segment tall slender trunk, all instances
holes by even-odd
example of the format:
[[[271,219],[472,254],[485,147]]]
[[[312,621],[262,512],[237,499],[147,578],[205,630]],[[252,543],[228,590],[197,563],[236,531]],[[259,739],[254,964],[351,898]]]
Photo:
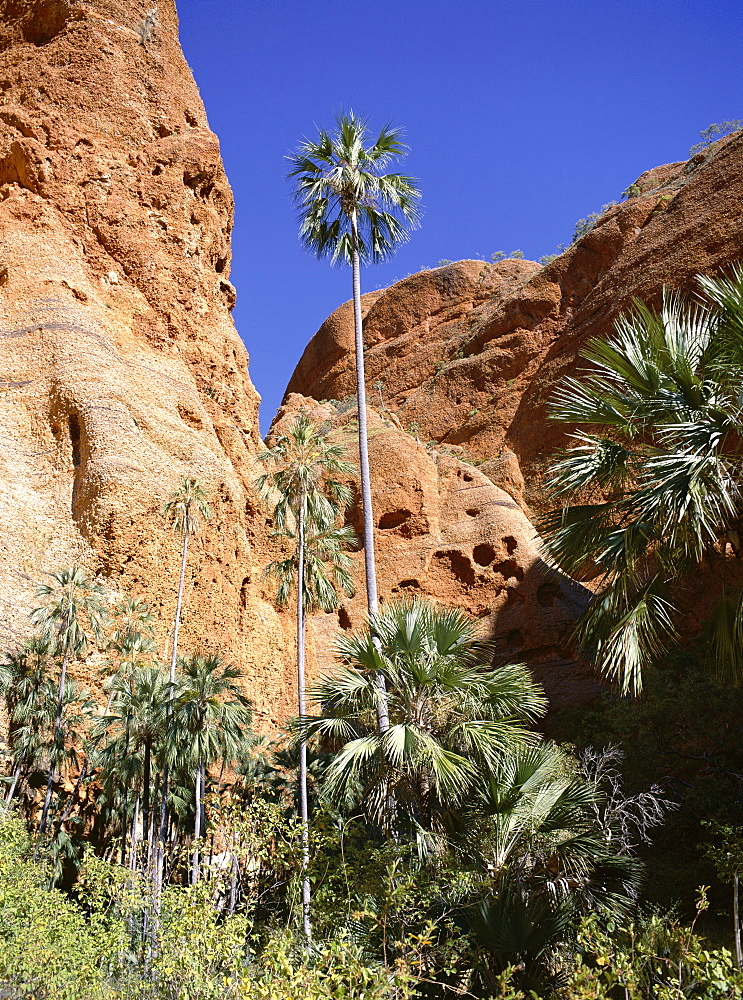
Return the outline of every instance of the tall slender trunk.
[[[202,777],[201,762],[198,761],[196,767],[195,794],[194,848],[192,858],[192,875],[191,879],[192,885],[197,885],[199,878],[199,839],[201,835],[201,820],[202,816],[201,809],[201,781]]]
[[[368,449],[365,376],[363,329],[361,306],[360,262],[358,250],[358,238],[357,221],[355,211],[351,216],[353,250],[352,257],[356,375],[357,384],[359,460],[362,494],[364,553],[368,611],[371,616],[378,611],[378,602],[374,542],[374,517],[372,503]],[[379,694],[376,709],[379,732],[384,732],[389,729],[389,720],[386,685],[384,677],[380,672],[376,679]]]
[[[132,818],[130,840],[129,866],[131,871],[136,871],[138,856],[138,839],[137,834],[139,822],[140,796],[137,795],[135,802]]]
[[[23,757],[22,757],[15,770],[12,782],[5,800],[4,811],[6,814],[8,811],[18,783],[22,771]]]
[[[167,712],[168,723],[172,714],[175,685],[175,676],[178,647],[178,637],[187,562],[187,555],[190,533],[185,529],[184,534],[176,612],[174,624],[172,648],[169,677],[169,688]],[[163,883],[165,860],[165,842],[168,822],[167,811],[167,804],[169,781],[169,770],[166,758],[163,762],[162,783],[162,792],[155,892],[156,896],[156,906],[159,907],[159,898]]]
[[[62,661],[53,739],[53,749],[56,748],[58,736],[61,730],[63,701],[68,657],[64,654]],[[40,835],[45,833],[55,773],[54,750],[52,750],[47,786],[39,831]]]
[[[306,497],[303,493],[300,502],[298,526],[297,623],[297,681],[299,723],[303,726],[306,715],[305,684],[305,628],[304,585]],[[310,917],[311,895],[311,887],[309,875],[309,832],[307,770],[307,745],[304,730],[302,730],[299,751],[299,781],[302,851],[302,893],[303,929],[307,944],[311,944],[311,921]]]
[[[174,695],[175,675],[178,645],[178,636],[182,606],[186,567],[187,563],[187,555],[190,533],[184,530],[182,557],[180,573],[176,612],[174,624],[173,638],[170,667],[169,686],[169,707],[172,707],[172,703]]]
[[[151,742],[146,741],[144,748],[143,787],[143,844],[145,851],[148,849],[149,839],[150,809],[150,790],[151,768]]]
[[[739,913],[739,872],[735,870],[734,876],[733,914],[734,922],[734,938],[735,944],[736,964],[739,969],[743,966],[743,955],[741,945],[741,937]]]

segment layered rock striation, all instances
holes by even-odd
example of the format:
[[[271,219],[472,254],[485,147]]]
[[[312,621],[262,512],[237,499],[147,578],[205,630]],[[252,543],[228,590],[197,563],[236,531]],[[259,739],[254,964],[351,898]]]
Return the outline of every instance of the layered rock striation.
[[[219,648],[242,668],[261,721],[268,726],[292,711],[291,621],[284,627],[264,588],[261,570],[270,557],[265,515],[254,493],[258,397],[249,379],[247,355],[230,316],[236,293],[229,280],[233,199],[199,94],[179,47],[174,0],[0,0],[0,480],[0,630],[4,648],[26,635],[35,585],[49,571],[79,562],[111,588],[148,599],[156,612],[161,653],[167,650],[175,603],[181,540],[168,530],[160,509],[184,475],[203,481],[216,516],[193,543],[187,577],[182,649]]]

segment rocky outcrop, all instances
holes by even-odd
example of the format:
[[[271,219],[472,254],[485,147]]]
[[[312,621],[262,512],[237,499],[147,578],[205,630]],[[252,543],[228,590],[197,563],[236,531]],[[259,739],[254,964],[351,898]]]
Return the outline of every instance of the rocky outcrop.
[[[548,422],[546,404],[559,379],[580,367],[579,352],[588,337],[609,334],[615,317],[637,297],[657,304],[663,284],[692,290],[696,273],[709,272],[741,257],[743,245],[743,133],[717,142],[688,161],[660,167],[643,174],[631,188],[628,200],[607,210],[587,234],[546,267],[523,260],[505,260],[494,265],[468,260],[413,275],[388,289],[364,295],[367,386],[370,392],[383,395],[384,405],[423,440],[463,446],[471,459],[488,462],[488,473],[516,499],[521,500],[523,480],[529,507],[539,511],[550,504],[539,488],[548,457],[563,440],[561,428]],[[348,302],[333,314],[311,340],[286,390],[321,399],[341,399],[355,392],[352,358],[353,320]]]
[[[577,664],[562,646],[566,628],[584,607],[589,593],[566,577],[551,570],[540,557],[536,533],[517,502],[477,468],[458,457],[457,449],[427,447],[401,428],[392,414],[371,409],[368,416],[370,457],[379,594],[381,600],[423,595],[448,606],[458,606],[481,621],[483,634],[494,641],[496,662],[525,661],[544,685],[553,707],[594,696],[599,688],[589,666]],[[302,410],[352,457],[356,454],[357,416],[356,407],[324,403],[289,394],[271,431],[279,434]],[[308,629],[318,668],[330,668],[334,634],[362,623],[367,608],[363,564],[359,558],[354,567],[356,598],[345,600],[337,613],[312,616]],[[357,483],[356,500],[349,519],[360,536],[363,524]]]
[[[80,562],[109,586],[149,599],[159,621],[159,646],[166,651],[174,607],[181,541],[166,529],[160,508],[183,476],[195,476],[207,487],[216,516],[192,545],[182,635],[183,649],[219,648],[242,668],[262,726],[288,715],[293,702],[291,621],[284,627],[262,583],[262,568],[269,559],[265,516],[253,492],[258,397],[249,379],[246,353],[230,318],[235,292],[229,281],[232,196],[198,92],[179,47],[174,0],[0,0],[0,453],[0,616],[3,647],[24,636],[35,583],[49,570]]]

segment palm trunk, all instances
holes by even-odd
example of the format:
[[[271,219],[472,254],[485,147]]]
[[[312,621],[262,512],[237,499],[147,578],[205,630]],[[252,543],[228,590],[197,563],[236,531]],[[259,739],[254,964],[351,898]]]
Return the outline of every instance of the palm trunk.
[[[187,555],[189,539],[189,531],[185,530],[184,535],[181,566],[175,619],[174,624],[169,680],[169,689],[167,715],[169,721],[171,715],[174,697],[176,664],[177,663],[178,637],[187,562]],[[159,897],[162,887],[165,859],[165,840],[168,822],[167,811],[167,803],[169,779],[169,771],[166,759],[163,764],[162,798],[161,805],[159,840],[156,882],[156,896],[159,906]]]
[[[137,845],[138,843],[137,832],[139,821],[140,795],[136,797],[133,813],[131,828],[129,866],[131,871],[136,871],[138,851]]]
[[[356,376],[357,380],[359,460],[362,494],[364,551],[368,611],[371,616],[378,611],[378,603],[374,543],[374,519],[372,503],[368,449],[363,329],[361,306],[360,261],[357,246],[358,237],[356,216],[354,212],[351,217],[353,247],[352,257]],[[377,674],[379,693],[376,709],[379,732],[384,732],[389,729],[389,721],[386,686],[383,675]]]
[[[196,766],[195,797],[194,845],[192,860],[192,876],[191,881],[194,886],[198,883],[199,877],[199,848],[198,843],[201,833],[201,762],[199,761]]]
[[[735,870],[734,876],[733,914],[734,922],[734,938],[735,944],[736,964],[739,969],[743,966],[743,955],[741,945],[741,938],[739,912],[739,872]]]
[[[8,812],[13,797],[22,771],[23,757],[15,769],[12,781],[4,805],[4,813]]]
[[[61,728],[63,700],[67,665],[67,655],[64,655],[62,661],[55,722],[53,742],[53,747],[56,746],[57,738]],[[40,835],[44,833],[46,828],[55,772],[55,766],[53,754],[50,765],[47,787],[39,831]]]
[[[145,851],[148,850],[149,840],[150,806],[150,788],[151,766],[151,743],[147,741],[144,748],[143,787],[143,843]]]
[[[297,624],[297,681],[299,724],[303,726],[306,715],[305,692],[305,626],[304,593],[305,529],[306,499],[303,494],[300,502],[298,528]],[[303,929],[307,944],[311,944],[311,922],[310,918],[311,890],[309,874],[309,833],[307,771],[307,745],[304,730],[302,730],[299,751],[299,781],[302,851],[302,895]]]
[[[77,779],[71,796],[58,822],[57,831],[59,831],[69,816],[76,801],[81,785],[87,774],[89,759],[87,754]]]

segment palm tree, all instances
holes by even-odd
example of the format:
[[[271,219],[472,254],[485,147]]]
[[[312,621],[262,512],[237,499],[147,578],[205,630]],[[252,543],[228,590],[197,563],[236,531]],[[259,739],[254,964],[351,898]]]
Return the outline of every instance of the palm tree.
[[[366,583],[369,614],[376,613],[378,606],[374,552],[373,516],[368,456],[363,334],[361,310],[360,267],[362,263],[377,263],[391,256],[398,245],[409,238],[404,223],[414,227],[418,223],[420,194],[415,179],[399,173],[383,173],[390,163],[406,153],[400,130],[385,125],[370,145],[368,122],[352,112],[337,114],[335,132],[320,130],[316,140],[304,140],[288,159],[292,168],[287,176],[295,182],[294,200],[298,208],[301,244],[320,258],[330,257],[332,264],[351,265],[353,282],[356,374],[359,422],[359,459],[362,489]]]
[[[163,508],[162,512],[175,531],[182,533],[183,539],[181,564],[170,664],[168,703],[168,715],[172,713],[175,690],[175,677],[178,654],[178,635],[181,615],[188,547],[191,536],[197,532],[202,521],[209,521],[212,516],[212,511],[207,502],[207,494],[202,485],[194,478],[184,477]],[[162,846],[165,837],[167,821],[168,783],[168,767],[167,762],[163,765],[159,840]],[[158,883],[161,879],[164,859],[160,850]]]
[[[606,808],[607,795],[602,787],[603,772],[588,775],[563,748],[547,742],[518,748],[503,758],[497,770],[480,773],[464,809],[456,816],[452,830],[453,840],[483,874],[480,882],[461,904],[462,922],[479,944],[476,974],[486,988],[492,989],[507,966],[518,968],[518,987],[540,993],[559,984],[549,959],[568,936],[578,914],[596,910],[624,918],[637,899],[641,870],[631,843],[621,843]]]
[[[167,684],[161,668],[137,665],[130,675],[120,674],[112,680],[110,710],[99,723],[96,736],[107,735],[108,754],[104,748],[103,755],[118,767],[118,758],[142,754],[141,790],[144,851],[148,851],[151,817],[151,761],[165,735],[166,723]],[[127,824],[125,795],[122,827],[125,836]],[[136,844],[132,848],[136,855]]]
[[[9,787],[5,802],[5,812],[9,808],[23,773],[37,764],[41,756],[43,747],[42,734],[48,727],[52,726],[55,715],[56,696],[54,684],[48,676],[49,662],[49,642],[38,637],[32,637],[20,648],[7,654],[0,666],[0,692],[4,695],[9,724],[9,739],[13,764]]]
[[[480,639],[476,626],[461,610],[441,608],[420,599],[389,604],[371,618],[365,630],[339,636],[335,646],[342,663],[333,675],[322,678],[311,693],[324,712],[303,727],[334,753],[325,773],[325,789],[334,802],[349,807],[360,801],[370,819],[388,833],[413,835],[423,853],[441,847],[449,813],[459,808],[475,786],[480,773],[497,770],[506,754],[534,739],[523,725],[543,715],[547,702],[523,665],[491,666],[492,652]],[[373,724],[380,691],[375,679],[381,672],[387,685],[390,719],[389,730],[382,732]]]
[[[176,738],[171,765],[192,768],[195,778],[195,792],[194,845],[191,876],[193,885],[199,880],[199,840],[203,833],[205,780],[207,767],[217,759],[234,757],[252,718],[251,705],[236,682],[243,676],[237,668],[225,664],[218,654],[204,655],[197,654],[181,660],[182,680],[174,707],[172,722]]]
[[[330,476],[353,473],[353,466],[345,461],[342,447],[332,444],[304,414],[300,414],[286,432],[278,438],[273,448],[261,455],[260,459],[274,469],[260,477],[257,485],[266,498],[277,497],[273,517],[279,533],[294,542],[294,550],[289,558],[269,565],[266,572],[279,579],[278,604],[288,603],[292,585],[296,579],[297,623],[297,689],[299,718],[301,723],[306,717],[305,681],[305,623],[307,613],[316,608],[331,610],[338,605],[338,586],[348,594],[353,593],[353,584],[349,569],[351,560],[345,548],[356,540],[351,527],[335,525],[337,518],[352,500],[349,488]],[[306,740],[299,739],[299,789],[303,858],[303,926],[307,940],[311,940],[309,861],[309,827]]]
[[[740,553],[743,524],[743,425],[741,387],[743,380],[743,268],[738,267],[727,277],[698,279],[706,298],[691,304],[666,289],[659,315],[638,301],[632,313],[619,317],[613,338],[590,340],[583,355],[593,367],[578,377],[564,380],[553,399],[552,418],[581,426],[573,435],[575,443],[554,466],[548,488],[565,500],[565,506],[548,517],[543,526],[548,554],[567,573],[592,575],[605,583],[574,632],[578,643],[593,654],[600,671],[628,693],[640,693],[643,668],[663,654],[675,635],[674,585],[701,561],[728,547]],[[719,660],[743,677],[743,605],[727,596],[716,612],[716,648]]]
[[[191,536],[197,532],[202,521],[209,521],[212,516],[212,511],[207,502],[207,494],[204,488],[196,479],[184,477],[161,511],[174,530],[181,533],[183,537],[182,553],[176,612],[174,622],[170,669],[170,691],[169,698],[172,702],[178,647],[178,634],[181,615],[188,547]]]
[[[38,585],[36,597],[45,599],[43,603],[31,612],[31,621],[38,627],[41,637],[49,643],[51,655],[61,657],[61,664],[56,713],[54,744],[56,748],[62,735],[62,714],[67,668],[70,658],[79,658],[86,653],[91,636],[100,637],[106,617],[102,601],[103,589],[89,578],[82,568],[75,567],[51,573],[52,583]],[[43,835],[46,826],[55,772],[53,761],[50,765],[46,792],[39,831]]]

